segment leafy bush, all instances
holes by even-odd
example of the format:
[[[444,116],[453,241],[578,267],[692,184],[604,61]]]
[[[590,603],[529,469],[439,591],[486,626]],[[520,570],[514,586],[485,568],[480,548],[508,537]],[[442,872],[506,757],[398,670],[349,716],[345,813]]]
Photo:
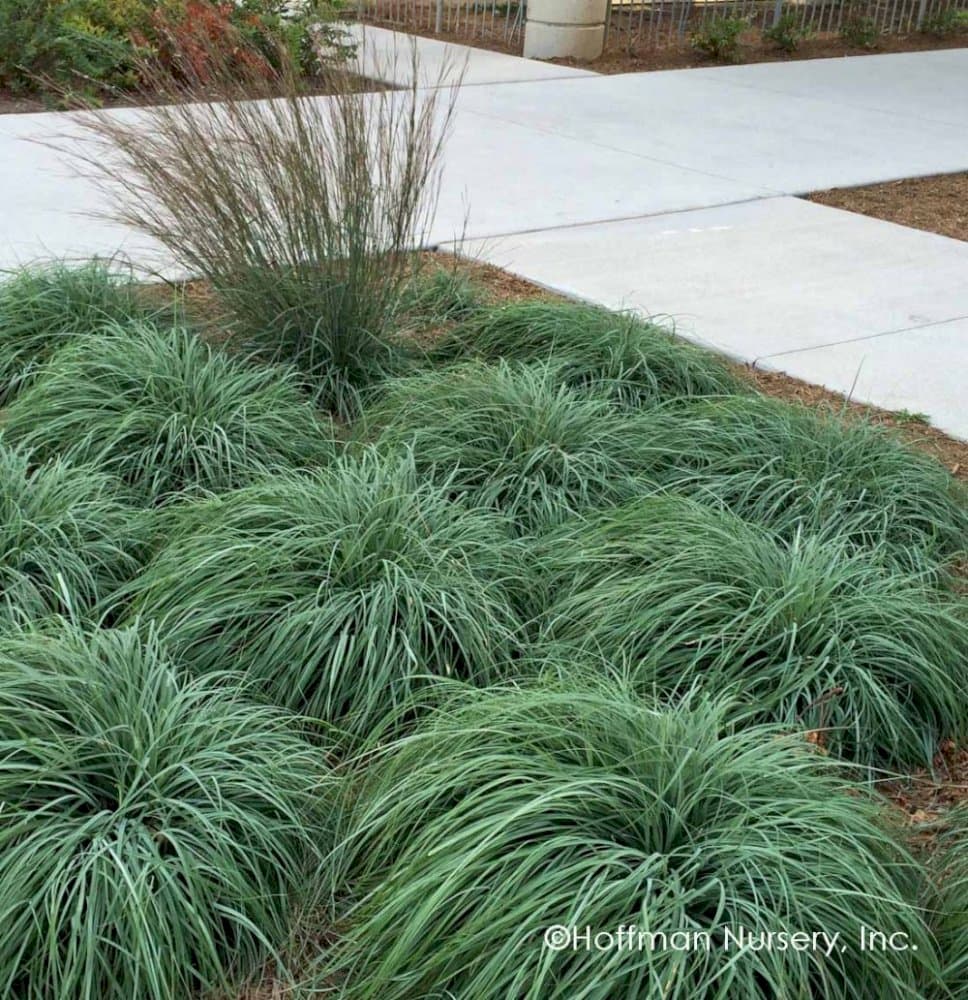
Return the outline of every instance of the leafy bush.
[[[552,361],[560,365],[562,381],[575,389],[608,396],[623,406],[636,407],[683,396],[716,395],[742,391],[741,383],[716,356],[676,338],[664,329],[627,314],[570,303],[522,302],[482,310],[458,327],[437,349],[436,356],[450,359],[474,354],[487,360]]]
[[[926,16],[920,26],[920,31],[938,38],[946,38],[963,31],[968,30],[968,11],[951,6],[943,9],[937,10]]]
[[[291,899],[305,877],[307,859],[326,844],[320,794],[326,783],[323,756],[302,739],[299,722],[273,709],[248,704],[234,688],[207,680],[184,680],[154,637],[142,641],[129,630],[86,635],[67,629],[60,632],[18,634],[0,640],[0,911],[7,931],[0,946],[0,986],[4,995],[43,1000],[53,997],[83,1000],[177,1000],[245,975],[286,939]]]
[[[4,0],[0,5],[0,85],[20,91],[49,87],[88,99],[117,88],[127,91],[147,82],[140,72],[140,64],[152,53],[175,72],[184,72],[186,65],[203,74],[209,67],[206,52],[215,46],[232,66],[246,51],[259,56],[258,64],[278,67],[280,49],[287,53],[301,72],[312,76],[318,69],[317,43],[336,41],[330,22],[341,7],[339,0],[311,0],[296,4],[283,0],[234,0],[228,3],[205,0]],[[237,64],[239,70],[255,68],[256,62],[250,58]]]
[[[850,551],[842,541],[799,535],[788,543],[733,516],[681,500],[652,498],[601,516],[596,524],[570,527],[547,542],[546,571],[552,575],[546,586],[560,594],[546,615],[545,639],[571,644],[585,660],[600,658],[616,673],[629,672],[640,690],[672,694],[700,681],[712,691],[731,690],[750,716],[813,732],[817,743],[862,763],[907,764],[929,762],[942,738],[968,736],[968,709],[962,695],[962,670],[968,656],[968,617],[956,603],[941,599],[917,577],[902,575]]]
[[[32,90],[45,80],[51,81],[57,86],[86,93],[101,86],[132,86],[135,81],[131,66],[133,50],[127,35],[127,25],[114,16],[114,8],[121,6],[104,0],[4,0],[0,5],[0,85],[18,91]]]
[[[791,11],[781,14],[769,28],[763,31],[763,37],[784,52],[791,53],[796,51],[802,42],[810,36],[810,30],[801,23],[801,15]]]
[[[217,491],[239,486],[274,469],[324,464],[334,455],[332,428],[318,416],[289,373],[246,364],[210,346],[189,331],[133,324],[111,328],[96,340],[81,339],[62,349],[42,376],[13,403],[5,417],[7,436],[36,448],[44,455],[59,454],[75,462],[90,463],[121,478],[144,500],[158,502],[186,490]]]
[[[698,30],[691,35],[692,47],[698,52],[713,59],[723,62],[735,63],[741,61],[740,38],[749,27],[749,21],[746,17],[724,16],[713,16],[704,21]]]
[[[372,759],[348,802],[345,868],[358,896],[345,915],[347,930],[325,971],[344,977],[342,997],[387,999],[437,996],[607,1000],[660,995],[673,1000],[738,997],[906,998],[919,995],[919,980],[937,977],[937,958],[916,906],[922,877],[881,825],[877,804],[806,746],[762,727],[736,734],[725,727],[721,707],[702,704],[656,711],[618,689],[567,687],[478,693],[429,719],[416,735]],[[603,932],[708,932],[711,944],[685,953],[661,946],[600,951],[562,940],[560,927]],[[725,929],[753,933],[804,929],[840,934],[841,951],[725,950]],[[885,956],[858,949],[861,927],[900,929],[917,949]]]
[[[849,46],[856,48],[872,49],[877,47],[880,36],[880,32],[874,19],[868,16],[854,16],[848,18],[841,26],[840,33],[842,40]]]
[[[255,681],[272,700],[361,734],[397,706],[405,706],[412,691],[431,674],[492,681],[512,649],[516,624],[508,605],[513,565],[502,524],[486,512],[468,511],[448,501],[445,491],[419,481],[409,458],[383,462],[371,452],[356,460],[345,459],[318,476],[287,476],[190,507],[171,518],[168,545],[134,585],[134,610],[157,619],[165,636],[188,665],[201,673],[236,668]]]
[[[323,404],[345,415],[354,412],[358,391],[395,368],[403,349],[391,328],[410,274],[413,249],[421,245],[435,204],[443,146],[457,94],[450,88],[418,89],[416,71],[410,90],[361,95],[357,78],[336,65],[321,80],[331,95],[327,100],[305,100],[294,68],[288,64],[267,78],[261,65],[246,72],[220,61],[220,50],[210,52],[205,75],[174,81],[164,70],[146,65],[141,69],[156,89],[174,102],[145,109],[136,120],[100,113],[83,119],[92,136],[86,154],[87,167],[111,189],[120,220],[165,245],[178,265],[209,282],[229,319],[235,337],[269,359],[293,364],[312,380]]]
[[[14,448],[0,438],[0,629],[12,621],[46,616],[54,611],[84,616],[139,568],[143,523],[119,498],[120,485],[111,477],[89,469],[73,467],[59,460],[40,465],[27,450]]]
[[[591,506],[625,500],[642,490],[640,479],[670,460],[685,443],[675,440],[675,425],[667,420],[661,446],[652,443],[660,419],[643,420],[617,413],[606,399],[586,397],[561,384],[561,377],[553,365],[469,363],[446,370],[386,382],[383,396],[363,414],[362,433],[380,433],[381,446],[409,445],[413,450],[420,471],[475,504],[503,511],[523,534],[541,530]]]
[[[915,564],[956,557],[965,550],[968,533],[968,499],[964,490],[938,462],[905,446],[897,436],[872,424],[763,397],[740,397],[690,404],[681,411],[691,442],[683,451],[678,473],[669,477],[669,484],[706,502],[725,505],[747,519],[765,524],[792,540],[799,529],[815,533],[841,531],[859,547],[878,548],[884,557]]]
[[[135,299],[132,284],[113,275],[106,263],[94,261],[79,267],[55,264],[16,271],[0,284],[0,405],[9,402],[16,392],[25,385],[57,349],[74,336],[92,337],[110,324],[145,315]]]

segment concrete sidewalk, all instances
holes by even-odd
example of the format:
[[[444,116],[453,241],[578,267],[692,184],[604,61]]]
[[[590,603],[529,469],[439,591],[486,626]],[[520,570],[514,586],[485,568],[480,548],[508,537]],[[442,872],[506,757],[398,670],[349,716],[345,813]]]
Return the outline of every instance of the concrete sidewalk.
[[[347,41],[357,46],[356,64],[360,74],[370,80],[376,80],[403,88],[413,84],[413,55],[415,49],[417,58],[418,84],[423,87],[448,86],[460,82],[463,86],[588,77],[598,75],[591,71],[537,61],[490,50],[470,47],[421,36],[411,36],[369,25],[350,25],[346,30]]]
[[[449,58],[468,59],[431,240],[440,244],[466,236],[467,250],[557,290],[606,304],[674,315],[680,332],[751,362],[767,364],[881,405],[926,412],[943,428],[968,439],[968,409],[960,401],[963,372],[968,369],[968,258],[964,244],[786,197],[811,190],[968,169],[968,49],[610,76],[594,75],[493,53],[421,40],[428,80]],[[72,175],[50,148],[23,140],[69,131],[73,120],[65,115],[0,116],[0,268],[40,257],[126,254],[137,262],[165,268],[165,258],[138,236],[90,217],[112,209],[89,182]],[[384,53],[408,45],[384,31],[367,37]],[[111,112],[137,119],[137,110]]]
[[[968,439],[968,411],[962,389],[968,367],[968,243],[840,211],[797,198],[781,197],[670,215],[523,234],[496,241],[471,241],[463,250],[572,297],[663,318],[682,336],[739,360],[799,377],[885,408],[928,413],[939,428]]]

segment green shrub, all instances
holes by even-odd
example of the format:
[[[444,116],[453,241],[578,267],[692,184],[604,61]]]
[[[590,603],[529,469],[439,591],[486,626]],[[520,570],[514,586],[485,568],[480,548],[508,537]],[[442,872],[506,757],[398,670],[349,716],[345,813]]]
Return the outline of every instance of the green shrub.
[[[922,22],[919,30],[926,34],[939,38],[946,38],[963,31],[968,30],[968,10],[959,9],[953,6],[937,10],[927,15]]]
[[[384,462],[371,452],[356,460],[344,459],[320,475],[282,477],[175,512],[169,527],[169,542],[133,587],[135,612],[156,618],[165,636],[187,665],[201,673],[236,668],[256,682],[272,700],[360,734],[398,705],[405,707],[411,692],[432,675],[492,681],[513,647],[516,622],[510,610],[509,579],[514,567],[502,522],[486,512],[466,510],[448,500],[445,491],[418,480],[409,457]]]
[[[386,382],[383,397],[364,414],[361,433],[380,433],[381,446],[411,446],[420,471],[476,505],[495,508],[505,513],[523,534],[539,531],[589,507],[622,501],[642,491],[642,478],[670,461],[686,443],[676,439],[675,423],[657,416],[648,420],[616,412],[607,399],[586,397],[563,385],[555,366],[500,363],[494,366],[475,362],[445,370]],[[652,439],[662,433],[660,446]]]
[[[878,805],[829,761],[767,727],[736,733],[726,728],[720,707],[702,704],[654,711],[616,686],[603,690],[570,686],[522,691],[491,689],[431,717],[416,735],[372,758],[347,803],[345,872],[356,893],[344,916],[346,931],[325,968],[347,998],[523,997],[559,1000],[662,996],[674,1000],[738,997],[911,998],[937,974],[936,954],[916,906],[922,875],[881,824]],[[616,935],[621,928],[653,932],[707,932],[711,946],[689,952],[621,946],[608,950],[548,946],[544,935],[564,926]],[[842,935],[828,958],[822,951],[726,951],[724,929],[758,932],[806,930]],[[913,949],[886,956],[859,950],[861,926],[907,932]]]
[[[749,21],[746,17],[714,16],[705,20],[697,31],[691,35],[691,44],[696,51],[708,57],[722,62],[735,63],[741,61],[740,38],[749,27]]]
[[[111,477],[87,468],[75,468],[58,459],[41,465],[25,449],[15,449],[0,439],[0,629],[12,621],[45,616],[56,611],[84,617],[139,568],[144,522],[119,500],[120,484]]]
[[[30,1000],[71,997],[75,1000],[182,1000],[202,988],[227,986],[254,970],[287,938],[292,897],[304,882],[308,859],[326,847],[323,794],[328,784],[322,755],[300,736],[300,722],[273,709],[249,704],[234,688],[207,680],[185,680],[154,637],[142,641],[131,630],[85,634],[68,629],[6,636],[0,642],[0,910],[6,931],[0,947],[0,992]]]
[[[799,535],[789,543],[734,516],[682,500],[655,497],[602,515],[595,524],[571,526],[547,541],[545,586],[558,595],[545,616],[544,639],[567,644],[586,660],[602,659],[610,671],[630,673],[638,689],[673,694],[700,682],[714,691],[730,690],[749,716],[813,734],[819,744],[864,764],[908,765],[931,760],[942,738],[968,736],[968,714],[961,677],[968,654],[968,617],[963,606],[942,599],[919,578],[892,571],[850,550],[843,541]]]
[[[522,302],[481,310],[458,328],[437,348],[436,355],[446,360],[476,355],[486,360],[552,361],[560,365],[562,381],[574,389],[608,396],[621,406],[636,407],[684,396],[718,395],[743,391],[740,382],[716,356],[674,337],[666,330],[631,315],[573,303]]]
[[[332,426],[317,415],[290,373],[248,364],[206,344],[191,332],[180,329],[162,330],[143,324],[107,328],[99,339],[79,339],[57,354],[44,374],[11,405],[5,417],[6,434],[46,455],[61,455],[76,463],[90,463],[121,478],[145,501],[158,502],[185,491],[219,491],[234,488],[277,469],[325,464],[334,454]]]
[[[879,42],[880,32],[874,19],[868,16],[854,16],[849,18],[841,25],[840,34],[842,39],[849,47],[871,49],[876,48]]]
[[[780,16],[769,28],[763,31],[763,37],[782,51],[789,53],[795,52],[803,41],[810,37],[811,31],[801,23],[801,15],[788,10]]]
[[[154,54],[176,71],[204,74],[208,64],[207,53],[211,47],[236,60],[239,73],[258,65],[278,66],[281,51],[301,73],[312,76],[319,70],[318,45],[325,44],[331,56],[340,54],[340,40],[331,24],[342,5],[338,0],[307,0],[296,5],[285,0],[232,0],[223,3],[206,0],[4,0],[0,5],[0,85],[19,91],[52,89],[57,96],[90,100],[117,89],[131,90],[146,82],[139,70],[148,54]]]
[[[91,337],[110,324],[145,315],[135,300],[132,284],[113,275],[106,263],[94,261],[79,267],[57,264],[22,269],[11,274],[0,284],[0,405],[9,402],[59,347],[75,336]]]
[[[896,435],[872,424],[763,397],[738,397],[715,401],[700,401],[681,410],[691,440],[683,451],[678,473],[669,477],[669,484],[706,502],[726,506],[745,518],[766,524],[791,540],[798,531],[846,534],[858,547],[879,548],[880,554],[897,561],[917,564],[956,557],[968,547],[968,495],[937,461],[908,447]]]
[[[412,270],[414,248],[423,245],[436,201],[443,146],[454,108],[455,89],[444,87],[421,88],[417,71],[410,89],[361,95],[359,79],[340,66],[329,67],[319,82],[330,94],[327,100],[306,100],[296,69],[289,64],[268,76],[260,63],[245,72],[218,51],[207,52],[205,73],[174,81],[165,70],[146,62],[141,72],[170,102],[144,109],[136,120],[100,112],[83,118],[91,140],[81,153],[86,168],[113,190],[118,220],[160,242],[182,269],[209,282],[235,339],[267,359],[293,365],[308,376],[321,403],[345,416],[354,414],[360,391],[399,367],[408,350],[392,329]]]
[[[130,86],[135,82],[132,70],[133,47],[127,35],[127,26],[112,15],[112,6],[121,7],[106,0],[4,0],[0,5],[0,86],[11,88],[14,92],[32,90],[45,81],[50,81],[57,87],[88,94],[103,87]]]

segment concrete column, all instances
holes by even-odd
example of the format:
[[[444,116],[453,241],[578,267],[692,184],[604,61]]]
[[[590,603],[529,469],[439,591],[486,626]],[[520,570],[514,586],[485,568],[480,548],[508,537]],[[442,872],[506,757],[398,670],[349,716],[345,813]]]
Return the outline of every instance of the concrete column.
[[[607,0],[527,0],[527,21],[524,44],[524,57],[542,59],[565,57],[590,61],[598,58],[603,53]]]

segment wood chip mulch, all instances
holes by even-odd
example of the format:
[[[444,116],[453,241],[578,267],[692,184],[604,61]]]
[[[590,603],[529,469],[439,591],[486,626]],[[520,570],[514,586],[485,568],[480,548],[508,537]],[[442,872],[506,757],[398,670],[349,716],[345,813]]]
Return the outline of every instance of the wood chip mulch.
[[[968,172],[907,179],[861,187],[835,189],[809,194],[809,200],[819,203],[968,242]]]

